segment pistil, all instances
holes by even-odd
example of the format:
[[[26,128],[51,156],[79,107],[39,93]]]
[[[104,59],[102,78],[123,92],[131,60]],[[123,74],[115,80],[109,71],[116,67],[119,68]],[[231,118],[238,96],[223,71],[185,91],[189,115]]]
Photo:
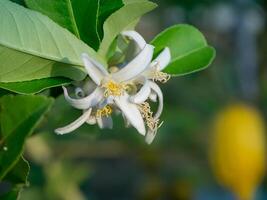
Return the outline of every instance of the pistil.
[[[105,88],[104,95],[106,98],[110,96],[122,96],[124,91],[127,89],[127,85],[122,83],[117,83],[112,80],[109,80],[109,81],[103,84],[102,87]]]

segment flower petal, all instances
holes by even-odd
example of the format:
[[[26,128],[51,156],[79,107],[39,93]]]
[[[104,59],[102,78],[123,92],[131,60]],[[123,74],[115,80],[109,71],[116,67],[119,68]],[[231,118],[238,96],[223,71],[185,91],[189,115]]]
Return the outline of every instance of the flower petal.
[[[64,127],[56,129],[55,131],[56,133],[61,135],[69,133],[80,127],[80,126],[84,124],[89,117],[91,113],[92,109],[91,108],[89,109],[85,112],[77,119],[75,121]]]
[[[153,91],[157,94],[159,100],[159,104],[158,109],[155,115],[154,116],[155,119],[158,119],[160,116],[163,110],[163,95],[161,90],[157,84],[151,81],[149,81],[150,86]]]
[[[158,132],[155,132],[149,129],[147,132],[146,137],[145,135],[145,139],[146,143],[150,145],[153,141],[157,133]]]
[[[165,68],[167,67],[171,60],[171,55],[170,50],[167,46],[155,59],[151,64],[152,65],[156,63],[159,71],[161,71]]]
[[[83,53],[82,55],[82,59],[83,61],[88,74],[94,82],[98,85],[100,85],[104,77],[108,75],[108,74],[107,70],[103,67],[96,61],[95,61],[88,56],[87,54]]]
[[[97,119],[97,122],[100,128],[103,129],[107,128],[108,129],[112,129],[113,127],[113,122],[111,117],[110,116],[108,117],[99,117],[95,118]]]
[[[122,114],[124,122],[126,128],[129,128],[131,124],[130,123],[129,121],[123,113]]]
[[[74,99],[69,96],[67,89],[63,86],[64,94],[66,101],[72,105],[74,107],[78,109],[83,109],[81,110],[87,109],[94,106],[100,101],[103,99],[103,92],[101,88],[97,87],[91,94],[84,98],[78,99]]]
[[[132,79],[139,75],[140,74],[147,68],[151,61],[153,55],[153,51],[154,47],[151,45],[147,44],[144,48],[135,58],[119,71],[112,74],[113,79],[119,82],[127,81]]]
[[[92,125],[96,124],[96,117],[94,115],[90,115],[88,119],[87,118],[86,123]]]
[[[146,80],[141,88],[135,95],[130,97],[130,101],[133,103],[139,104],[142,103],[148,99],[151,92],[151,88],[148,80]]]
[[[127,37],[131,39],[132,40],[134,40],[140,49],[143,49],[145,47],[146,43],[146,41],[144,39],[138,32],[130,30],[131,31],[125,31],[121,33],[122,35]]]
[[[157,94],[153,91],[152,90],[149,96],[149,99],[153,102],[157,102]]]
[[[136,128],[140,134],[145,135],[145,131],[146,133],[144,122],[140,112],[137,106],[137,105],[134,104],[129,102],[128,100],[130,95],[126,94],[125,95],[117,97],[114,97],[114,100],[116,104],[134,128]]]

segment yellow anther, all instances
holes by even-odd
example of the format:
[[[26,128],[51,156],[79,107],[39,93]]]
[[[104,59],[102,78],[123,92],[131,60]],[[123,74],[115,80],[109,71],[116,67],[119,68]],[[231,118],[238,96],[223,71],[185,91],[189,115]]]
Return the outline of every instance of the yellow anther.
[[[122,83],[117,83],[111,80],[109,80],[109,81],[103,84],[102,87],[105,88],[104,95],[105,97],[112,96],[119,96],[123,95],[123,92],[127,89],[127,85]]]
[[[112,110],[111,106],[108,105],[102,108],[97,110],[96,115],[98,117],[103,117],[103,116],[107,117],[111,115],[112,114]]]
[[[160,127],[163,123],[162,121],[159,125],[159,119],[157,119],[153,118],[153,111],[152,113],[150,105],[146,102],[142,103],[139,106],[141,113],[142,116],[145,120],[146,124],[148,127],[150,129],[155,132],[156,132],[159,127],[160,129]]]

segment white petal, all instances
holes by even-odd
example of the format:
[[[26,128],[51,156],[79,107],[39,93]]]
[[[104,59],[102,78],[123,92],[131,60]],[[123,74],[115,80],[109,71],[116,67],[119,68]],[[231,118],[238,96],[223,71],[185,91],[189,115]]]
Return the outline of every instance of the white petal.
[[[144,122],[140,112],[137,106],[137,105],[134,104],[129,102],[128,100],[130,95],[126,94],[124,96],[114,97],[114,100],[116,104],[134,128],[136,128],[140,134],[145,135],[145,131],[146,133]]]
[[[96,88],[91,94],[84,98],[78,99],[74,99],[69,96],[68,93],[67,89],[63,86],[64,94],[66,101],[72,105],[74,107],[78,109],[83,109],[81,110],[87,109],[94,106],[102,99],[103,99],[103,92],[101,88]]]
[[[145,138],[146,143],[150,145],[153,141],[155,137],[157,132],[153,132],[152,130],[148,130],[146,135]]]
[[[149,81],[150,86],[153,91],[157,94],[159,100],[159,104],[158,109],[155,115],[154,116],[155,119],[158,119],[160,116],[162,112],[163,108],[163,95],[161,90],[157,84],[151,81]]]
[[[98,85],[100,85],[104,77],[108,75],[108,73],[106,69],[104,68],[98,63],[89,57],[87,54],[83,53],[82,55],[82,59],[83,61],[88,74],[94,82]]]
[[[141,88],[135,95],[130,97],[130,101],[133,103],[139,104],[142,103],[148,99],[151,92],[151,88],[148,80],[146,80],[144,84]]]
[[[108,98],[104,98],[99,102],[97,106],[98,108],[102,108],[106,106],[106,105],[110,105],[114,103],[113,98],[113,96],[109,96]]]
[[[131,124],[130,123],[129,121],[123,113],[122,114],[124,121],[124,123],[126,128],[129,128]]]
[[[85,123],[85,122],[89,117],[91,113],[92,109],[91,108],[89,109],[81,115],[78,119],[66,126],[61,128],[56,129],[55,131],[56,133],[61,135],[69,133],[73,131],[78,128]]]
[[[96,124],[96,117],[92,115],[90,115],[88,119],[87,118],[86,123],[92,125]]]
[[[132,31],[126,31],[122,32],[122,35],[127,37],[131,39],[132,40],[134,40],[140,49],[143,49],[145,47],[146,43],[146,41],[144,39],[138,32],[134,31],[130,30]]]
[[[171,57],[170,50],[167,46],[155,59],[154,61],[153,59],[152,66],[155,62],[156,64],[157,62],[158,70],[161,71],[165,68],[167,67],[171,60]]]
[[[152,90],[149,96],[149,99],[153,102],[157,102],[157,94],[153,91]]]
[[[151,61],[153,55],[153,51],[154,47],[151,45],[147,44],[141,52],[130,62],[127,65],[117,72],[113,73],[112,76],[116,81],[121,82],[133,79],[134,78],[140,74],[147,68]]]
[[[113,122],[111,117],[110,116],[108,117],[97,117],[97,122],[100,128],[102,129],[106,128],[111,129],[113,128]]]

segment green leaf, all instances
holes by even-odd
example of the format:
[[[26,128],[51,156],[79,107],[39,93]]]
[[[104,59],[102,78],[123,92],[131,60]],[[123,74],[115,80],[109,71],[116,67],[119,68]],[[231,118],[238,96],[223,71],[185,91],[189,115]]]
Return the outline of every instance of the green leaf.
[[[48,16],[60,25],[66,28],[78,37],[95,49],[98,49],[100,42],[103,37],[103,29],[102,29],[104,21],[114,12],[123,6],[122,0],[79,0],[29,0],[25,0],[28,7],[32,9],[36,10]]]
[[[10,191],[2,195],[0,195],[1,200],[14,200],[18,199],[19,193],[20,193],[20,189],[15,187],[16,188],[14,188]]]
[[[208,46],[203,48],[202,48],[193,52],[188,55],[172,61],[164,71],[167,73],[174,75],[184,75],[188,74],[202,70],[206,68],[211,64],[214,59],[215,55],[215,51],[214,48]]]
[[[104,37],[100,45],[98,52],[101,56],[107,56],[108,51],[110,46],[119,33],[126,29],[132,28],[133,24],[136,24],[137,20],[143,15],[148,12],[154,9],[157,5],[154,3],[144,0],[130,0],[132,1],[127,0],[129,1],[124,1],[125,5],[117,11],[115,12],[105,21],[103,29],[104,29]]]
[[[28,181],[27,178],[29,173],[30,167],[28,162],[22,157],[21,156],[16,164],[9,173],[5,176],[3,180],[6,182],[8,182],[14,185],[17,185],[17,187],[22,187],[20,186],[28,185]]]
[[[25,4],[24,0],[12,0],[10,1],[14,2],[23,6],[25,6]]]
[[[18,162],[23,150],[24,143],[26,139],[33,131],[42,118],[42,117],[48,110],[51,106],[53,101],[52,99],[41,96],[18,96],[9,95],[3,96],[0,100],[0,123],[1,127],[0,138],[0,180],[2,180],[13,168]]]
[[[0,29],[0,82],[10,82],[27,81],[37,79],[52,77],[61,76],[76,80],[80,80],[84,78],[85,74],[82,61],[80,57],[82,53],[87,53],[91,56],[94,57],[105,65],[103,61],[97,56],[96,52],[65,29],[61,27],[47,17],[37,12],[25,8],[7,0],[0,0],[0,27],[5,27]]]
[[[70,79],[58,77],[52,77],[50,78],[40,79],[29,81],[21,82],[17,82],[1,83],[0,81],[0,88],[16,93],[21,94],[33,94],[38,93],[44,90],[49,88],[56,87],[68,84],[72,82],[72,80]]]
[[[17,199],[20,193],[23,188],[24,187],[28,185],[28,180],[27,180],[30,168],[28,163],[22,156],[19,160],[9,173],[4,177],[3,182],[9,185],[9,187],[7,190],[7,191],[0,193],[0,199],[3,200],[12,200]]]
[[[8,94],[10,93],[6,90],[0,88],[0,97],[1,97]]]
[[[151,43],[155,46],[155,56],[162,50],[166,47],[169,47],[171,51],[171,55],[172,59],[170,64],[165,68],[165,72],[174,75],[183,75],[195,72],[201,70],[205,69],[207,67],[211,64],[215,57],[215,50],[207,44],[206,40],[202,34],[202,33],[192,26],[186,25],[176,25],[167,29],[161,33],[157,36],[155,38]]]

